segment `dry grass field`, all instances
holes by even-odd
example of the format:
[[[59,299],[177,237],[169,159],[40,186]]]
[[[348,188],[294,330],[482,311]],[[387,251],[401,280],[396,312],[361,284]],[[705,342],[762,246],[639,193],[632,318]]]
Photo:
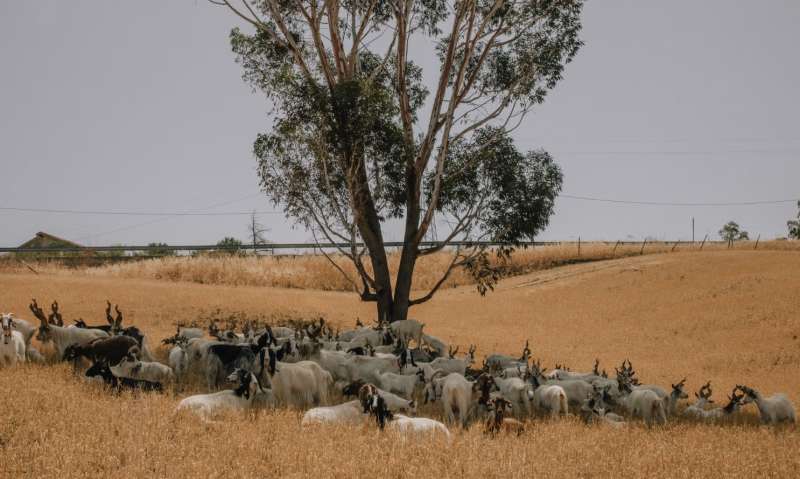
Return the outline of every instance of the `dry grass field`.
[[[352,286],[323,255],[267,256],[207,254],[196,256],[170,257],[112,264],[96,267],[70,267],[58,262],[33,262],[36,271],[47,274],[74,276],[92,276],[128,279],[150,279],[191,282],[203,284],[239,286],[260,286],[338,291],[351,291]],[[517,250],[508,262],[502,265],[502,275],[509,277],[569,264],[671,252],[709,251],[727,251],[729,246],[725,243],[689,244],[654,242],[643,245],[590,242],[582,244],[579,251],[577,243],[565,243]],[[415,268],[414,283],[418,289],[430,288],[440,279],[442,272],[452,259],[450,253],[443,252],[420,258]],[[800,241],[775,241],[758,242],[744,241],[733,243],[732,249],[743,251],[758,250],[800,251]],[[456,268],[443,286],[449,288],[475,283],[465,270]],[[0,262],[0,272],[30,273],[27,264],[9,258]],[[353,279],[358,278],[351,261],[341,256],[333,255],[332,259]],[[395,272],[399,261],[399,253],[389,252],[390,269]]]
[[[0,370],[0,388],[6,395],[0,424],[0,476],[11,477],[459,477],[800,477],[800,432],[795,427],[774,429],[758,425],[752,404],[734,424],[700,425],[679,421],[650,430],[637,423],[621,431],[585,425],[574,419],[530,422],[522,437],[485,438],[480,427],[455,432],[453,442],[405,442],[378,432],[372,423],[357,427],[301,429],[297,410],[228,415],[215,424],[204,424],[193,417],[172,415],[178,399],[170,394],[114,397],[102,390],[80,383],[67,365],[29,366]],[[476,343],[479,355],[497,351],[517,354],[525,340],[530,338],[534,356],[550,367],[556,360],[577,369],[590,369],[596,356],[607,369],[629,357],[644,381],[666,385],[687,376],[691,392],[710,379],[719,403],[736,383],[745,383],[766,393],[783,392],[800,405],[800,255],[795,251],[750,251],[742,250],[657,254],[564,266],[505,279],[496,291],[481,298],[470,285],[444,290],[431,302],[413,309],[412,316],[425,322],[427,331],[455,344]],[[25,317],[31,296],[46,304],[58,298],[66,320],[82,317],[90,323],[102,322],[105,299],[118,303],[126,314],[126,322],[142,327],[153,344],[173,332],[176,321],[189,321],[215,309],[252,314],[321,314],[337,325],[352,326],[356,317],[373,318],[373,304],[360,304],[352,293],[140,279],[137,275],[50,272],[45,274],[0,273],[0,309]]]

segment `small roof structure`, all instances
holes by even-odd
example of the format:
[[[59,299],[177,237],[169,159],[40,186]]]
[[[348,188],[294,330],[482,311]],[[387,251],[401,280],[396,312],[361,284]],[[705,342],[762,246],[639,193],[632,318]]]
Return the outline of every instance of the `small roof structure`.
[[[33,249],[56,248],[60,247],[71,248],[78,248],[83,247],[78,244],[55,236],[44,232],[37,232],[35,237],[19,246],[19,248]]]

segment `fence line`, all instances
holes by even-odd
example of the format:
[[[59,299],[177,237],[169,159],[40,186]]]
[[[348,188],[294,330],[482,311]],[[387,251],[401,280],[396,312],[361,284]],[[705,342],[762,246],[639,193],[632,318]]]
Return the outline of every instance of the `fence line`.
[[[340,248],[350,248],[350,243],[270,243],[257,245],[245,244],[230,247],[215,245],[209,245],[143,246],[127,246],[123,245],[107,246],[61,247],[26,248],[12,247],[0,247],[0,253],[34,254],[51,253],[84,253],[107,252],[145,252],[158,257],[160,252],[197,251],[232,251],[245,250],[266,251],[290,249],[297,250],[330,250]],[[601,244],[618,246],[623,245],[661,244],[672,244],[672,241],[587,241],[579,240],[577,241],[542,241],[520,242],[519,246],[524,247],[593,244]],[[503,243],[478,241],[473,242],[465,241],[452,241],[447,245],[455,247],[485,246],[489,247],[502,245]],[[438,245],[442,242],[432,241],[423,241],[419,246],[428,247]],[[385,242],[384,247],[402,247],[404,242]],[[693,244],[697,242],[677,240],[674,245],[687,244]],[[704,240],[703,243],[725,243],[725,241],[710,241]],[[358,243],[356,247],[363,247],[363,243]]]

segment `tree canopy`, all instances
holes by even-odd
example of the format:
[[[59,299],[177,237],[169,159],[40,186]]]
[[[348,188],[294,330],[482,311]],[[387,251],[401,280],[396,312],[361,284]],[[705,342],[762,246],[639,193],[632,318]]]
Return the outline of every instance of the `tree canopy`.
[[[719,232],[720,237],[724,240],[729,242],[741,240],[749,240],[749,235],[747,231],[743,231],[738,223],[731,221],[722,227],[722,228]]]
[[[798,201],[798,212],[796,220],[791,220],[787,222],[787,226],[789,230],[789,237],[793,239],[800,239],[800,201]]]
[[[563,180],[560,168],[545,150],[519,151],[511,134],[557,83],[582,44],[580,39],[582,0],[308,0],[209,0],[228,8],[249,27],[233,29],[229,39],[246,81],[271,104],[272,129],[257,136],[254,146],[261,186],[271,200],[320,241],[347,245],[336,250],[354,263],[359,276],[353,279],[340,269],[364,300],[377,301],[380,319],[405,319],[409,306],[429,300],[456,266],[471,269],[483,293],[497,279],[487,258],[491,250],[474,242],[481,240],[499,245],[494,251],[502,257],[546,227]],[[435,252],[448,252],[453,259],[434,288],[418,298],[411,298],[411,283],[416,259]],[[403,224],[403,247],[396,277],[391,278],[384,241],[384,224],[391,219]],[[436,67],[425,70],[420,65],[435,58]],[[441,225],[444,235],[433,234]]]

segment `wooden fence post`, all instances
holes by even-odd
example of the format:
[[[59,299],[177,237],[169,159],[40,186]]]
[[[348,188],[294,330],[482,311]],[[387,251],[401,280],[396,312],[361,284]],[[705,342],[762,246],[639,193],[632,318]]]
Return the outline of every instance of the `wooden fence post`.
[[[640,255],[643,255],[644,250],[646,243],[646,237],[643,241],[642,247],[640,253]]]
[[[579,235],[578,242],[578,257],[580,257],[581,253],[581,238]]]
[[[680,241],[678,241],[680,240],[676,241],[672,248],[671,252],[674,252],[678,245]]]
[[[615,257],[616,252],[618,245],[619,247],[620,241],[621,240],[618,240],[615,245],[612,254],[612,256]]]
[[[757,240],[754,247],[754,250],[757,250],[759,244],[760,238],[760,233],[757,238]]]
[[[702,242],[700,247],[700,251],[702,251],[703,248],[705,243],[708,238],[708,235],[706,234]]]

